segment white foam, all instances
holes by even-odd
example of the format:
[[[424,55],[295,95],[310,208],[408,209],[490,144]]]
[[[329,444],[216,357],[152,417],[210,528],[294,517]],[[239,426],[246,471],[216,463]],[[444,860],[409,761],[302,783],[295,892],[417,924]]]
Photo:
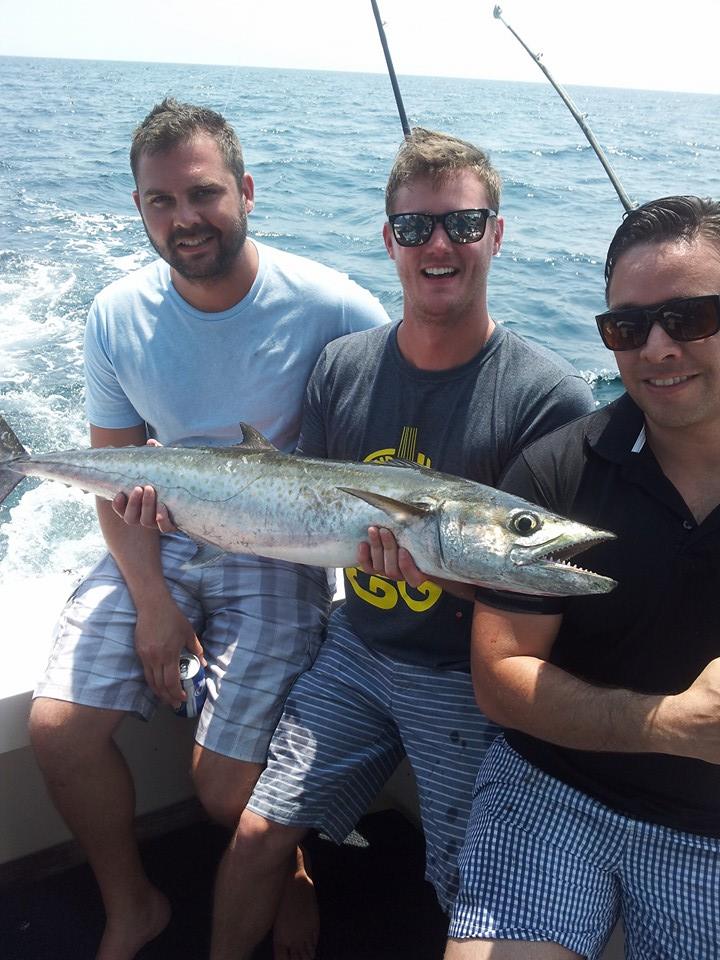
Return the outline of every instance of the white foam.
[[[581,370],[580,372],[583,377],[588,383],[592,387],[605,383],[613,383],[619,379],[619,375],[617,371],[606,368],[602,368],[599,370]]]
[[[125,255],[115,256],[107,254],[106,261],[123,273],[128,273],[138,269],[148,262],[150,258],[149,253],[142,251]]]
[[[77,577],[66,573],[57,573],[51,575],[34,577],[12,576],[0,583],[0,606],[3,616],[3,629],[0,633],[0,652],[3,662],[13,666],[4,676],[0,699],[4,700],[13,696],[32,690],[46,663],[52,636],[53,628],[65,600],[70,593]]]
[[[48,483],[27,491],[10,513],[10,520],[2,525],[2,533],[5,540],[5,553],[0,570],[0,585],[13,581],[49,576],[66,575],[72,576],[92,563],[103,553],[104,545],[95,517],[94,498],[79,491]]]
[[[40,330],[47,335],[44,322],[58,302],[75,286],[77,279],[73,271],[62,265],[51,265],[37,261],[27,261],[21,276],[0,278],[0,302],[3,314],[3,322],[0,326],[0,340],[4,350],[9,346],[23,346],[29,333]]]

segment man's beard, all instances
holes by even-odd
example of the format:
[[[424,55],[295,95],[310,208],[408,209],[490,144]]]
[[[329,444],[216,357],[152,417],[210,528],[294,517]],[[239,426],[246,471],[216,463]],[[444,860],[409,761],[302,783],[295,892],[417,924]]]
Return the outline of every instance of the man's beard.
[[[160,257],[168,263],[180,276],[189,281],[202,283],[223,278],[231,272],[238,255],[245,243],[247,235],[247,216],[243,213],[234,221],[233,230],[221,233],[214,228],[203,228],[193,231],[176,231],[170,239],[169,246],[159,246],[145,226],[147,236],[151,244]],[[213,258],[206,258],[195,264],[175,252],[175,246],[178,241],[192,239],[209,233],[216,238],[218,250]]]

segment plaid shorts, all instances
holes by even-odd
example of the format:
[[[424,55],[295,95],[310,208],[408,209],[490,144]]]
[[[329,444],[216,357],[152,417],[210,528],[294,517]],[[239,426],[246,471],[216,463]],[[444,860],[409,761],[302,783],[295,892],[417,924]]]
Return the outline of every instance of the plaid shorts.
[[[460,856],[460,888],[449,932],[450,938],[555,942],[591,960],[598,960],[619,915],[624,920],[626,960],[709,960],[720,957],[720,840],[625,817],[526,762],[500,737],[489,751],[478,776],[466,842]]]
[[[326,570],[235,554],[207,567],[182,569],[197,549],[185,536],[161,537],[163,571],[171,594],[200,637],[207,661],[207,699],[200,717],[196,735],[197,742],[215,752],[239,760],[262,763],[291,684],[315,659],[327,619],[331,597]],[[135,608],[124,580],[111,556],[105,556],[72,593],[57,624],[47,670],[33,694],[101,708],[123,710],[149,720],[158,702],[147,684],[134,644]]]
[[[397,661],[370,649],[354,633],[341,607],[333,613],[328,626],[328,635],[312,668],[298,679],[291,692],[268,753],[268,762],[247,807],[268,820],[289,825],[315,827],[339,843],[348,835],[406,752],[417,780],[426,845],[426,877],[435,887],[440,904],[449,914],[457,889],[457,856],[463,842],[474,780],[485,751],[499,730],[484,717],[475,704],[470,675],[466,672],[435,669]]]

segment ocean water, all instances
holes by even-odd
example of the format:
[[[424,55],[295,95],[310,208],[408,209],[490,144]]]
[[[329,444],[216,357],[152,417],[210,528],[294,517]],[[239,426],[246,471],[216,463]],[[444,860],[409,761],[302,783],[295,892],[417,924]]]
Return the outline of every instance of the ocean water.
[[[152,255],[130,196],[132,184],[127,155],[132,129],[165,94],[217,108],[236,126],[256,185],[256,208],[250,219],[250,234],[269,243],[316,258],[346,272],[376,293],[394,318],[402,311],[399,284],[381,241],[384,182],[402,134],[387,76],[330,72],[0,57],[0,410],[26,444],[38,452],[88,443],[82,400],[82,331],[92,296],[111,280],[146,263]],[[451,132],[486,147],[504,178],[505,243],[490,280],[492,316],[525,336],[552,347],[582,370],[602,404],[621,390],[611,354],[601,347],[592,317],[603,307],[603,265],[606,248],[623,212],[615,191],[571,116],[549,85],[401,76],[400,82],[410,123]],[[570,92],[605,149],[627,193],[638,202],[677,192],[720,197],[720,97],[574,86]],[[58,485],[30,483],[0,506],[0,587],[42,576],[74,576],[102,551],[91,498]]]

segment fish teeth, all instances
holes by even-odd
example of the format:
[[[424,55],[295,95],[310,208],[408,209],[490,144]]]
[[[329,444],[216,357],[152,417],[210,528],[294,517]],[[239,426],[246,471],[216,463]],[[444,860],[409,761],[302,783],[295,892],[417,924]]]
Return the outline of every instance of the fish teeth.
[[[561,565],[571,570],[586,574],[591,572],[578,565],[569,562],[564,560],[553,560],[554,563]]]

